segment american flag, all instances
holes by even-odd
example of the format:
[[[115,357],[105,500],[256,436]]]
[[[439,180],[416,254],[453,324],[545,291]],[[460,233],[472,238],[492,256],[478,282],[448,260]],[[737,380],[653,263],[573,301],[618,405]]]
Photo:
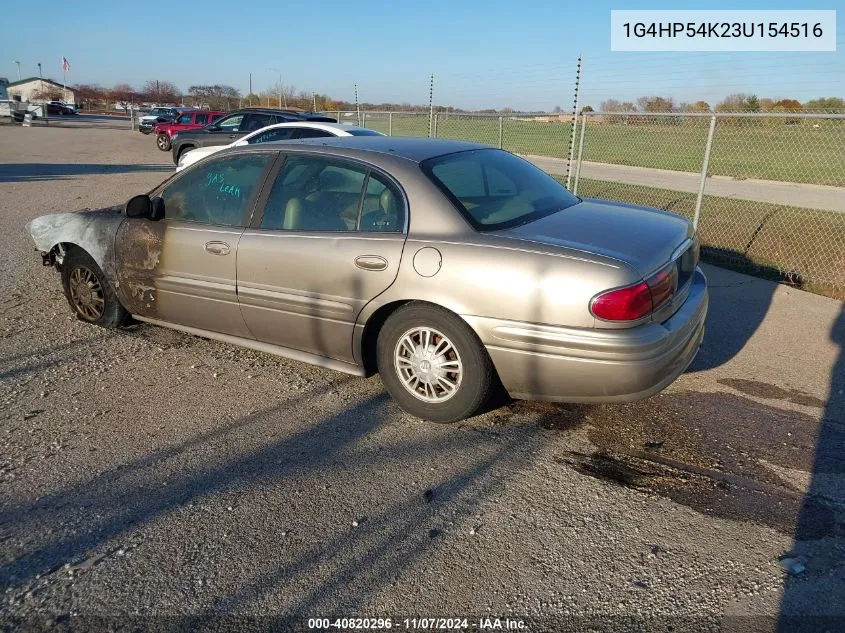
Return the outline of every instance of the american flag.
[[[62,65],[63,71],[67,72],[68,71],[70,70],[71,66],[70,62],[68,61],[66,57],[62,56]]]

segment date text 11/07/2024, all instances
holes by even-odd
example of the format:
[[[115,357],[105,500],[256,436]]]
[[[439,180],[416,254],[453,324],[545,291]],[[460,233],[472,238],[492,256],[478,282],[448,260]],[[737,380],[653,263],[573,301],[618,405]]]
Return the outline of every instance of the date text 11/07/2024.
[[[339,631],[364,630],[377,631],[397,629],[398,630],[480,630],[523,631],[527,630],[526,623],[520,619],[485,617],[476,619],[464,618],[421,618],[309,618],[307,627],[312,630]]]

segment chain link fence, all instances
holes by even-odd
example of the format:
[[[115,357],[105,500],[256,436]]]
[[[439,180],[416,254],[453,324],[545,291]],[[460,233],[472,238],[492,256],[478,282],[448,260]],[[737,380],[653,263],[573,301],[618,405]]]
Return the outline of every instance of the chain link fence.
[[[660,208],[691,217],[697,224],[705,256],[711,261],[839,298],[845,298],[845,115],[717,113],[688,114],[590,113],[578,118],[584,137],[575,166],[574,189],[578,195],[624,201]]]
[[[845,298],[845,115],[793,113],[583,113],[573,128],[571,115],[540,113],[472,114],[452,112],[327,112],[343,123],[358,124],[394,136],[428,136],[476,141],[524,155],[580,195],[651,206],[688,216],[697,223],[706,258],[717,263],[834,297]]]

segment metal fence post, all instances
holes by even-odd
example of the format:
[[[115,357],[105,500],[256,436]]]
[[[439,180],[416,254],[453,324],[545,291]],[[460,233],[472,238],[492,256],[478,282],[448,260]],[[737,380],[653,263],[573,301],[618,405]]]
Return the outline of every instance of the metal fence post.
[[[361,127],[366,127],[366,115],[367,115],[366,111],[362,111],[361,118],[361,124],[360,122]]]
[[[392,137],[392,112],[388,112],[388,135]]]
[[[696,200],[693,222],[693,226],[697,229],[699,221],[702,202],[706,184],[706,180],[709,164],[712,145],[716,123],[716,117],[714,114],[711,118],[702,166],[699,188]]]
[[[434,113],[433,118],[433,131],[432,136],[433,138],[437,138],[437,129],[438,117],[438,113]]]
[[[503,117],[499,115],[498,122],[499,126],[498,131],[498,147],[503,150]]]
[[[584,139],[587,120],[587,114],[582,112],[582,124],[580,133],[579,146],[575,170],[575,175],[572,193],[577,196],[582,160],[584,143]]]

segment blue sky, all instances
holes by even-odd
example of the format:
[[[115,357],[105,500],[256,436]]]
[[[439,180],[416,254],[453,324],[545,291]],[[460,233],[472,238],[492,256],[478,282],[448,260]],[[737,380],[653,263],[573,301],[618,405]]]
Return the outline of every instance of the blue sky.
[[[108,4],[84,0],[69,3],[50,0],[33,5],[14,1],[3,7],[3,34],[0,40],[0,75],[16,81],[18,59],[23,77],[37,75],[37,61],[43,64],[44,75],[61,81],[60,57],[64,54],[73,64],[67,83],[98,83],[107,87],[121,81],[139,85],[149,79],[171,80],[183,89],[197,83],[227,83],[246,91],[250,71],[256,92],[277,81],[280,68],[284,83],[350,100],[357,81],[361,101],[427,102],[429,73],[435,73],[435,102],[468,108],[501,107],[536,110],[571,107],[576,58],[582,52],[585,58],[582,103],[596,105],[605,98],[633,99],[646,94],[670,95],[680,102],[704,98],[712,103],[728,93],[739,92],[804,100],[818,96],[845,96],[845,11],[840,11],[836,53],[611,53],[609,34],[610,9],[680,8],[677,2],[548,2],[483,0],[375,3],[331,0],[301,2],[208,0],[200,3],[143,1]],[[804,3],[771,0],[763,2],[710,2],[685,8],[797,9]],[[843,9],[842,1],[814,2],[813,9]]]

